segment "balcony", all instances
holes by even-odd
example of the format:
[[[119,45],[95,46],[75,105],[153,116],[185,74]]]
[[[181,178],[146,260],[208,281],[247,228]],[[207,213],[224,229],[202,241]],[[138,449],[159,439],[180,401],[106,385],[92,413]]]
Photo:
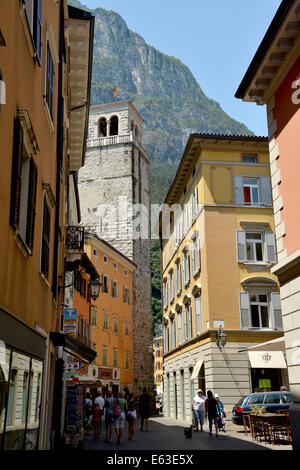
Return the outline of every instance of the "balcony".
[[[84,227],[76,226],[68,226],[66,229],[66,237],[65,241],[66,251],[66,263],[67,265],[66,270],[71,271],[78,268],[78,267],[81,262],[84,251]]]
[[[121,135],[116,135],[104,137],[95,137],[87,139],[86,149],[108,146],[119,144],[133,143],[140,152],[149,159],[149,155],[141,143],[137,139],[131,131],[130,133]]]

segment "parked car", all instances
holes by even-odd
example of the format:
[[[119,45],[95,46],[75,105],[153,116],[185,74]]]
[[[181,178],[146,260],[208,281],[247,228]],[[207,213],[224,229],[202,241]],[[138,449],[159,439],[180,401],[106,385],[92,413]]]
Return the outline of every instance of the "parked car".
[[[243,423],[242,413],[244,412],[251,411],[251,405],[256,405],[260,407],[266,407],[266,412],[274,412],[281,409],[284,410],[288,409],[291,404],[291,395],[289,392],[276,391],[272,392],[264,392],[252,393],[246,396],[243,396],[236,405],[232,408],[232,422],[238,425],[242,425]]]

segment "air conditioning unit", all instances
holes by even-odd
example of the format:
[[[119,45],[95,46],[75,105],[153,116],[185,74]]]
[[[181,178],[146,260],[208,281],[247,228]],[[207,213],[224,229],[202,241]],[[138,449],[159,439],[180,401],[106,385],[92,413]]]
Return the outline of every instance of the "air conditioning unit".
[[[120,380],[120,369],[118,368],[113,368],[113,380]]]

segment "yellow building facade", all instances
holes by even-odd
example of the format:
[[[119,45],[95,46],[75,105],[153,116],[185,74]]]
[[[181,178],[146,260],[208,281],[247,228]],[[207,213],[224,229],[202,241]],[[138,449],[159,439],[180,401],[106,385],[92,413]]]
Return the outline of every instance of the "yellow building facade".
[[[99,378],[103,384],[104,388],[112,390],[115,395],[126,387],[131,391],[133,387],[132,360],[132,344],[133,340],[132,327],[133,277],[133,273],[136,267],[134,263],[108,243],[93,234],[87,234],[85,238],[85,250],[100,275],[101,289],[98,299],[91,304],[90,322],[91,328],[91,345],[97,352],[97,356],[93,364],[89,366],[89,375]]]
[[[258,358],[251,360],[246,348],[282,336],[281,306],[277,278],[269,271],[276,262],[276,254],[267,139],[262,137],[212,135],[208,134],[191,134],[174,180],[170,188],[160,215],[160,232],[162,248],[162,281],[164,356],[164,410],[167,415],[184,420],[191,420],[191,402],[198,388],[218,393],[228,411],[242,396],[264,387],[276,391],[286,380],[284,357],[279,363],[273,358],[272,368],[267,356],[265,368],[259,367]],[[227,336],[226,347],[216,345],[216,334],[221,326]]]

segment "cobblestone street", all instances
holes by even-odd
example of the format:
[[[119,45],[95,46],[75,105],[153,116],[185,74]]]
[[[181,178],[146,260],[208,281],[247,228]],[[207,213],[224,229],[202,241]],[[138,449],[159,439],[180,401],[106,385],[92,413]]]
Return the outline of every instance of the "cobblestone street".
[[[150,418],[149,432],[140,432],[140,419],[137,420],[135,434],[133,442],[128,440],[128,425],[125,423],[121,444],[116,444],[116,436],[113,430],[112,441],[108,443],[104,442],[105,435],[102,431],[102,438],[96,442],[92,433],[86,437],[83,446],[83,450],[104,450],[108,451],[113,450],[127,451],[144,450],[245,450],[291,450],[293,446],[287,445],[268,445],[252,441],[251,434],[245,435],[242,426],[236,426],[232,424],[227,424],[226,433],[220,431],[218,439],[215,436],[215,432],[211,438],[208,429],[208,423],[205,422],[203,432],[193,432],[193,439],[185,439],[183,430],[186,424],[163,416]]]

